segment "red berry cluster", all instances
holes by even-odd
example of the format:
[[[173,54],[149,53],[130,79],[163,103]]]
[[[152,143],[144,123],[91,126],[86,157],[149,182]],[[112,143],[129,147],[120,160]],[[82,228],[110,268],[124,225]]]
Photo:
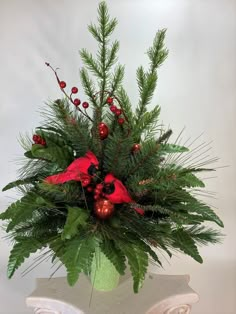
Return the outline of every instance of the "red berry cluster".
[[[33,136],[33,140],[35,144],[39,144],[45,146],[46,145],[46,141],[39,135],[35,134]]]
[[[94,200],[98,200],[102,195],[103,197],[102,189],[103,191],[103,185],[104,184],[100,183],[99,184],[98,183],[94,189],[94,187],[90,185],[87,187],[87,191],[90,193],[92,193],[93,191],[94,195]]]
[[[120,125],[122,125],[125,121],[125,119],[121,117],[120,117],[122,113],[122,109],[118,108],[114,105],[114,99],[112,97],[108,97],[107,100],[107,104],[109,104],[111,112],[115,114],[116,115],[118,119],[117,120]]]
[[[70,97],[64,90],[67,85],[65,81],[60,80],[57,74],[56,70],[54,70],[48,62],[45,62],[46,65],[52,69],[56,76],[59,86],[63,92],[72,103],[77,107],[81,104],[81,100],[78,98],[76,98],[72,99],[72,94],[77,94],[78,92],[78,88],[74,86],[74,87],[71,88],[71,92]],[[82,105],[84,109],[87,109],[89,106],[88,102],[83,102]]]

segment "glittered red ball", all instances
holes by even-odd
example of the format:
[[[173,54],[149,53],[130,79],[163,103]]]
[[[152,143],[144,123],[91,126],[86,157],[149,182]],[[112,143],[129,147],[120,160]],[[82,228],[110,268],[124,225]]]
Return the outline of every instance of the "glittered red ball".
[[[72,87],[71,91],[74,95],[75,94],[78,92],[78,88],[76,87]]]
[[[136,152],[140,151],[141,147],[141,145],[139,144],[134,144],[132,147],[132,152]]]
[[[101,198],[101,199],[96,200],[95,204],[94,205],[94,212],[97,217],[101,219],[106,219],[110,218],[114,211],[114,204],[109,201],[109,200]]]
[[[107,103],[110,104],[114,103],[113,102],[113,98],[112,97],[108,97],[107,99]]]
[[[120,109],[116,109],[115,113],[118,117],[119,116],[122,114],[122,110]]]
[[[82,105],[84,109],[85,107],[85,109],[89,107],[89,103],[87,102],[83,102]]]
[[[80,99],[76,98],[73,100],[73,102],[76,107],[80,105],[81,102]]]
[[[101,140],[102,138],[102,140],[106,138],[107,138],[108,134],[109,134],[109,130],[107,125],[106,124],[102,122],[102,123],[99,124],[99,135]]]
[[[123,118],[119,118],[118,121],[118,122],[121,126],[125,121]]]
[[[117,109],[118,108],[114,105],[111,105],[110,108],[111,112],[115,113]]]
[[[62,89],[64,89],[66,86],[66,82],[62,81],[60,81],[59,84]]]

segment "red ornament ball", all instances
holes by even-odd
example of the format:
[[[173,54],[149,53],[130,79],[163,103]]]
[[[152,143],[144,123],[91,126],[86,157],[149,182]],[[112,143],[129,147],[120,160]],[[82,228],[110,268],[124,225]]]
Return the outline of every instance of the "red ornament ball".
[[[123,118],[119,118],[118,121],[118,122],[121,126],[125,121]]]
[[[76,98],[73,100],[73,102],[76,107],[80,105],[81,102],[80,99]]]
[[[106,139],[109,133],[109,131],[108,127],[105,123],[101,122],[100,124],[99,122],[99,135],[101,140],[105,139],[105,137]]]
[[[59,84],[60,88],[64,89],[66,86],[66,82],[62,81],[60,81]]]
[[[72,87],[71,92],[74,94],[78,93],[78,88],[76,87]]]
[[[87,102],[83,102],[82,104],[83,108],[87,109],[89,107],[89,103]]]
[[[117,109],[118,108],[114,105],[111,105],[110,108],[111,112],[115,113]]]
[[[110,202],[110,201],[106,199],[101,198],[97,200],[96,201],[94,205],[94,212],[96,216],[100,219],[107,219],[111,217],[114,211],[114,204]]]
[[[115,113],[118,117],[119,116],[122,114],[122,110],[120,109],[116,109]]]
[[[133,153],[140,151],[141,147],[141,145],[139,144],[134,144],[132,147],[132,152],[135,152]]]
[[[113,104],[113,98],[112,97],[108,97],[107,100],[108,105],[109,104]]]

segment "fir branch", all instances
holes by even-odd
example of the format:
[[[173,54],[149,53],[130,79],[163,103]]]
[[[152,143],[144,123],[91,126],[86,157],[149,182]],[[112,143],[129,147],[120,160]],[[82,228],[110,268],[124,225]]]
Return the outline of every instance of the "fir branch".
[[[112,43],[110,50],[109,49],[107,55],[106,60],[107,60],[106,62],[105,69],[108,70],[117,62],[117,53],[119,49],[119,43],[118,41],[114,41],[116,42]]]
[[[110,95],[111,95],[115,94],[117,90],[121,85],[124,75],[124,66],[120,65],[118,65],[115,69],[111,80],[110,87]],[[121,101],[123,105],[124,106],[123,102]],[[125,113],[127,114],[126,110]]]
[[[102,78],[102,74],[101,72],[98,64],[93,57],[91,53],[90,53],[85,49],[81,49],[80,52],[80,56],[82,60],[88,69],[94,73],[98,78]]]
[[[90,78],[88,73],[86,69],[85,68],[81,68],[83,69],[80,69],[80,75],[81,81],[85,91],[86,96],[87,95],[94,106],[95,107],[97,107],[97,103],[95,97],[94,97],[96,89],[95,90],[95,85],[91,78]]]
[[[166,29],[162,29],[157,32],[153,42],[153,46],[148,49],[147,53],[151,62],[152,67],[151,68],[151,72],[156,71],[154,70],[161,66],[167,57],[168,55],[168,50],[165,48],[164,43],[166,33]]]

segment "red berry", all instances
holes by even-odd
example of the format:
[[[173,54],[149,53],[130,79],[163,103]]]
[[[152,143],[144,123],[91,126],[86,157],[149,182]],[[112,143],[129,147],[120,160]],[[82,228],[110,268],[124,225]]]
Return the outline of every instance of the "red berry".
[[[95,200],[99,199],[100,196],[97,194],[95,194],[94,197]]]
[[[66,86],[66,82],[62,81],[61,80],[59,84],[62,89],[64,89]]]
[[[73,102],[76,107],[80,105],[81,102],[80,99],[76,98],[73,100]]]
[[[100,183],[96,185],[96,190],[101,191],[103,189],[103,185],[104,184]]]
[[[32,140],[33,138],[33,140],[35,143],[38,139],[38,135],[34,134]]]
[[[44,146],[46,145],[46,141],[43,139],[42,138],[40,144]]]
[[[123,118],[119,118],[118,121],[118,122],[121,126],[125,121]]]
[[[82,186],[85,187],[90,184],[91,180],[90,178],[86,178],[81,181],[82,182]]]
[[[112,97],[108,97],[107,99],[107,103],[110,104],[114,103],[113,102],[113,98]]]
[[[33,137],[33,142],[34,140],[35,144],[41,144],[41,137],[40,136],[35,134]]]
[[[78,92],[78,88],[76,87],[72,87],[71,91],[74,95],[75,94]]]
[[[122,111],[121,109],[116,109],[115,113],[117,116],[121,115]]]
[[[132,148],[132,152],[135,152],[133,153],[138,152],[139,152],[141,148],[141,145],[137,143],[133,145]]]
[[[88,192],[92,192],[93,191],[93,187],[92,186],[88,186],[87,189]]]
[[[82,105],[84,109],[85,107],[85,109],[89,107],[89,106],[88,102],[83,102]]]
[[[114,105],[111,105],[110,108],[111,112],[115,113],[117,109],[118,108]]]

